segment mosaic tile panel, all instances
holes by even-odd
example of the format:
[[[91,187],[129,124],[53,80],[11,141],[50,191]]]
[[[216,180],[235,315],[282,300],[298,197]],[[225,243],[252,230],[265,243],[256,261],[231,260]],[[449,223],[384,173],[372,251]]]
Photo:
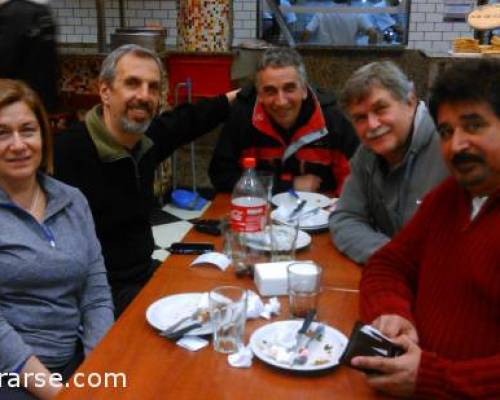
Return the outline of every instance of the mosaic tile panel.
[[[231,40],[231,0],[180,0],[177,21],[177,34],[178,48],[187,51],[229,51]]]
[[[102,60],[102,57],[90,56],[72,56],[61,58],[60,62],[61,74],[61,81],[60,85],[63,92],[71,92],[77,94],[98,94],[98,84],[97,86],[98,77]]]

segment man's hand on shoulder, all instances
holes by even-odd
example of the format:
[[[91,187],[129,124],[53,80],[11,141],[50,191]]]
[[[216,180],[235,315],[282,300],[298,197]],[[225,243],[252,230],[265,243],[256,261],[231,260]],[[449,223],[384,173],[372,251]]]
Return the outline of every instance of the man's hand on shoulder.
[[[408,320],[400,316],[393,314],[387,315],[382,315],[375,319],[371,324],[373,326],[389,338],[393,339],[398,337],[404,335],[408,336],[410,340],[417,344],[418,342],[418,334],[416,329],[412,323]]]
[[[229,103],[231,103],[235,100],[238,93],[242,89],[237,89],[230,91],[225,93],[225,94],[227,98]]]
[[[407,336],[403,335],[392,341],[401,347],[406,351],[403,355],[393,358],[382,357],[378,356],[374,357],[356,357],[351,360],[352,365],[377,371],[380,373],[368,375],[368,383],[375,389],[391,395],[406,397],[410,397],[414,394],[422,350],[414,341]]]
[[[303,175],[295,177],[293,182],[293,186],[296,191],[316,192],[319,190],[322,180],[319,176],[308,174],[307,175]]]

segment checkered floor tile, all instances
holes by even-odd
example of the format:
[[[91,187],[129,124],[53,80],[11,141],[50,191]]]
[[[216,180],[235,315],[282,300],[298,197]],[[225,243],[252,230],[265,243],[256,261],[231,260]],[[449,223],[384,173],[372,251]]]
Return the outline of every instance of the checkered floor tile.
[[[202,210],[196,211],[180,209],[171,204],[167,204],[162,209],[158,208],[154,209],[150,217],[150,221],[153,227],[153,232],[156,248],[152,256],[155,259],[162,261],[170,254],[167,250],[172,243],[181,241],[188,231],[192,228],[193,224],[189,221],[200,217],[206,209],[210,206],[209,202]]]

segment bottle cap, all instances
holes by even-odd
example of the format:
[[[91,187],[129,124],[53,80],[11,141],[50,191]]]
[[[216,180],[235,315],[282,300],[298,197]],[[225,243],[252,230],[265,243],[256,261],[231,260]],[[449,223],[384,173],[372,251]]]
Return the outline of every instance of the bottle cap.
[[[252,157],[245,157],[244,159],[243,157],[242,164],[243,168],[247,169],[250,168],[255,168],[256,166],[256,159]]]

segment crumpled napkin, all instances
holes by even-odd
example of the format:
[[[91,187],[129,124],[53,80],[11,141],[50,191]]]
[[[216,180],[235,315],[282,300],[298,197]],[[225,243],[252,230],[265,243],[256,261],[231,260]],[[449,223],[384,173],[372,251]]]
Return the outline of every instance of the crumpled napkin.
[[[264,304],[262,300],[259,295],[255,292],[251,290],[247,290],[247,309],[246,316],[250,319],[254,319],[260,317],[270,320],[272,314],[279,315],[281,306],[279,300],[275,297],[270,298],[268,302]]]
[[[240,368],[248,368],[252,365],[253,353],[249,346],[241,346],[237,352],[229,355],[228,358],[228,364],[233,367]]]

